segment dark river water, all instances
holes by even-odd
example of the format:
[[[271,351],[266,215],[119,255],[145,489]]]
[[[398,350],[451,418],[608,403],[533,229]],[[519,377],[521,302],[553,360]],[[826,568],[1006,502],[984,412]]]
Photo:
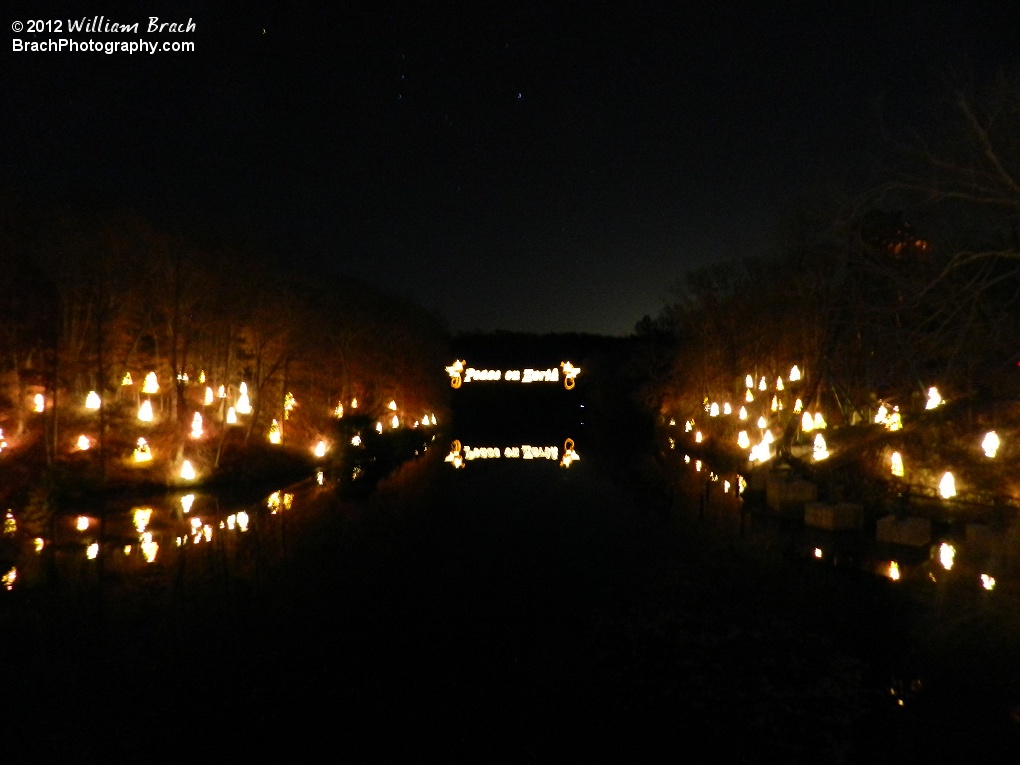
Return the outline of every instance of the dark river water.
[[[328,480],[267,489],[258,499],[239,503],[196,492],[109,507],[101,557],[88,558],[100,519],[63,515],[40,553],[28,549],[13,587],[2,601],[6,745],[24,756],[120,761],[171,751],[205,760],[247,752],[296,759],[327,752],[341,761],[401,761],[440,757],[466,761],[675,760],[699,751],[711,762],[860,762],[977,751],[968,761],[993,761],[997,746],[1015,746],[1017,726],[1009,717],[1015,686],[999,681],[1014,671],[1008,630],[990,658],[972,633],[1002,628],[996,603],[976,609],[950,588],[942,599],[921,598],[876,572],[816,563],[800,549],[825,542],[751,519],[741,531],[736,485],[703,510],[701,474],[693,472],[670,489],[653,479],[658,468],[634,443],[590,445],[580,407],[545,427],[456,430],[365,499],[345,500]],[[961,652],[960,662],[926,652],[932,629]]]

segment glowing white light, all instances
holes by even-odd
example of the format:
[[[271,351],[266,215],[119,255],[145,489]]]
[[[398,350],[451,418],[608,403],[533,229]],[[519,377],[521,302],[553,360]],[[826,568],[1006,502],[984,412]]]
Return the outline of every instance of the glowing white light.
[[[940,563],[945,570],[951,570],[954,564],[954,562],[956,551],[955,547],[948,543],[944,542],[940,545],[939,552]]]
[[[76,520],[76,529],[82,532],[86,531],[89,527],[90,523],[90,519],[85,516],[78,516]]]
[[[752,376],[748,373],[745,378],[745,387],[749,389],[753,388],[754,384]]]
[[[709,413],[710,417],[715,417],[719,416],[720,412],[720,408],[717,402],[712,402],[711,404]]]
[[[758,388],[759,390],[763,392],[767,390],[767,383],[764,377],[762,377],[759,383]]]
[[[91,446],[91,441],[86,435],[82,434],[78,438],[76,442],[76,446],[79,450],[83,451],[88,450]]]
[[[802,400],[798,397],[795,401],[793,412],[798,414],[802,412],[803,406]]]
[[[360,435],[354,435],[351,440],[351,444],[354,446],[361,446],[362,440]]]
[[[273,444],[280,444],[282,440],[282,437],[279,424],[277,420],[273,419],[268,432],[268,440]]]
[[[143,381],[142,392],[144,394],[155,394],[159,392],[159,386],[156,374],[154,371],[149,371]]]
[[[954,497],[956,494],[955,480],[953,475],[951,472],[947,471],[943,476],[939,484],[939,492],[943,499],[948,499]]]
[[[888,568],[888,575],[891,580],[896,581],[900,580],[900,570],[897,561],[890,561]]]
[[[741,449],[745,449],[750,448],[750,441],[748,435],[746,431],[740,431],[738,435],[738,445]]]
[[[729,402],[723,404],[723,414],[726,415],[730,415],[732,412],[732,408]]]
[[[89,560],[93,560],[97,558],[99,550],[99,545],[97,542],[93,542],[87,547],[86,551],[86,555]]]
[[[397,405],[395,401],[396,400],[391,400],[388,405],[388,409],[392,411],[396,411],[397,409]]]
[[[945,403],[936,387],[933,386],[928,389],[928,399],[926,403],[926,410],[931,410]]]
[[[338,403],[333,412],[335,417],[339,419],[343,417],[344,412],[344,408],[342,403]]]
[[[150,400],[147,399],[141,403],[137,415],[137,420],[144,422],[151,422],[153,419],[153,410]]]
[[[91,410],[98,410],[101,405],[101,400],[97,392],[93,390],[88,393],[85,403],[85,408]]]
[[[692,432],[694,428],[694,424],[692,420],[687,420],[685,423],[685,432]]]
[[[995,431],[989,431],[985,436],[981,445],[987,458],[995,458],[1000,445],[1000,441]]]
[[[891,472],[893,476],[902,478],[904,475],[904,468],[901,456],[899,452],[893,452],[891,456]]]
[[[229,407],[226,416],[226,424],[231,425],[237,424],[238,420],[236,411],[234,407]]]
[[[357,398],[352,398],[350,406],[351,409],[357,409],[358,407],[358,402]]]
[[[147,462],[151,461],[153,457],[151,450],[144,438],[139,438],[137,442],[136,447],[133,452],[133,460],[138,463]]]
[[[200,370],[198,381],[199,384],[205,384],[206,382],[206,376],[204,370]]]
[[[221,399],[226,398],[227,395],[225,385],[219,385],[217,392],[217,397]]]
[[[788,376],[790,382],[795,382],[801,380],[801,373],[797,365],[794,365],[791,370]]]
[[[381,434],[383,431],[383,425],[381,421],[380,421],[376,423],[375,428],[377,433]]]
[[[45,410],[45,399],[44,395],[40,393],[35,395],[33,399],[33,408],[36,413],[43,413]]]
[[[750,388],[746,391],[745,396],[745,400],[748,404],[754,401],[754,397],[751,389]]]
[[[202,416],[199,412],[195,412],[193,417],[192,424],[191,437],[194,439],[199,439],[204,435],[203,430],[203,420]]]
[[[239,529],[243,532],[247,531],[248,526],[249,522],[249,517],[247,513],[243,511],[237,512],[237,521]]]
[[[757,427],[763,430],[768,427],[766,418],[762,414],[759,418],[757,422]]]
[[[325,441],[320,440],[314,448],[314,455],[319,458],[324,457],[327,451],[327,447]]]
[[[194,468],[189,460],[184,460],[180,473],[180,477],[185,480],[194,480],[196,477],[196,473]]]
[[[130,372],[126,372],[123,377],[121,381],[121,386],[128,386],[133,385],[133,380],[132,376]]]
[[[783,379],[784,378],[781,377],[777,378],[776,389],[778,391],[783,391],[784,389]]]
[[[814,440],[813,449],[813,459],[817,461],[826,459],[829,455],[824,437],[821,433],[817,433]]]
[[[34,548],[37,553],[41,552],[44,548],[45,544],[45,540],[41,537],[36,537],[34,540]]]
[[[252,410],[251,404],[247,392],[241,392],[235,406],[236,413],[244,415],[250,414]]]
[[[748,416],[746,408],[742,405],[738,413],[738,419],[742,421],[746,421]]]
[[[815,430],[825,429],[827,426],[826,422],[820,412],[816,412],[814,416],[813,426]]]
[[[183,513],[185,514],[189,513],[193,505],[195,498],[195,494],[187,494],[181,497],[181,502]]]
[[[152,508],[134,508],[133,513],[133,522],[136,529],[139,534],[144,533],[150,521],[153,512]]]
[[[702,443],[703,439],[703,434],[699,431],[698,430],[695,434],[695,442],[698,443]]]
[[[296,406],[296,400],[291,392],[287,392],[284,399],[284,419],[289,419],[289,414]]]
[[[214,400],[214,396],[213,389],[207,386],[205,390],[204,399],[204,405],[208,406],[212,404]]]
[[[982,586],[985,590],[990,591],[994,589],[996,582],[994,578],[987,574],[982,573],[980,577],[982,584]]]
[[[400,421],[398,416],[397,415],[393,415],[393,416],[390,423],[392,428],[396,429],[395,428],[399,427]]]
[[[889,411],[883,402],[879,407],[876,413],[874,421],[877,424],[886,424],[889,415]]]
[[[322,470],[318,470],[316,474],[316,481],[319,486],[324,486],[324,473]]]

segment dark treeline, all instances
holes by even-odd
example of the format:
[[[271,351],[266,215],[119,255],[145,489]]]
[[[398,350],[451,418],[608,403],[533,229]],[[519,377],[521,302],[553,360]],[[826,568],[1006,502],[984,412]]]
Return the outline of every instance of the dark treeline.
[[[890,139],[874,188],[865,193],[804,209],[785,226],[785,244],[768,256],[733,260],[689,273],[673,289],[674,299],[657,317],[644,317],[637,333],[657,342],[660,353],[650,366],[653,378],[646,395],[651,407],[680,414],[697,412],[707,398],[737,402],[747,374],[775,380],[797,362],[805,373],[806,408],[822,402],[846,424],[868,416],[880,400],[901,404],[921,396],[931,384],[957,398],[979,392],[1007,395],[1017,391],[1020,277],[1020,81],[1004,77],[983,90],[948,79],[944,120],[925,126],[924,138]]]
[[[253,412],[240,423],[245,439],[263,438],[273,419],[302,434],[323,433],[337,405],[357,398],[364,416],[381,415],[393,399],[409,417],[444,407],[447,393],[439,371],[447,360],[449,336],[442,320],[417,306],[348,278],[312,274],[287,267],[288,259],[244,245],[210,244],[162,231],[136,215],[57,210],[21,204],[10,193],[0,201],[0,381],[0,422],[9,438],[44,442],[47,463],[71,450],[73,423],[80,419],[86,394],[96,390],[101,396],[98,442],[102,448],[111,416],[134,414],[144,376],[155,371],[161,388],[152,400],[165,434],[179,453],[206,386],[224,386],[227,398],[204,410],[209,422],[222,422],[227,400],[232,404],[243,381],[248,387]],[[33,398],[41,392],[46,400],[46,415],[33,414]],[[297,402],[292,413],[284,413],[287,393]],[[122,385],[128,373],[134,385]]]

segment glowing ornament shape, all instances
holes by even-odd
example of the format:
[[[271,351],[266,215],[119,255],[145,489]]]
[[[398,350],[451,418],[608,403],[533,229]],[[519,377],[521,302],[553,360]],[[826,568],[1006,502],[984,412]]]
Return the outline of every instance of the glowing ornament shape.
[[[775,412],[779,411],[780,406],[779,404],[778,397],[774,396],[771,403],[771,412]]]
[[[955,479],[952,473],[947,471],[943,476],[939,484],[939,492],[941,497],[945,499],[950,499],[956,495]]]
[[[151,422],[154,416],[151,401],[147,399],[141,403],[137,415],[138,420],[144,422]]]
[[[794,406],[794,413],[801,413],[803,409],[803,404],[801,398],[796,398]]]
[[[877,410],[874,421],[877,424],[887,424],[889,415],[889,411],[883,402]]]
[[[150,371],[144,378],[142,389],[142,393],[147,394],[155,394],[159,392],[159,386],[155,371]]]
[[[268,440],[273,444],[280,444],[282,440],[279,423],[276,419],[273,419],[268,434]]]
[[[101,400],[97,392],[93,390],[88,393],[85,403],[85,408],[91,410],[98,410],[101,405]]]
[[[904,475],[904,468],[901,456],[899,452],[893,452],[891,456],[891,472],[893,476],[902,478]]]
[[[138,463],[147,462],[152,460],[152,455],[151,450],[144,438],[139,438],[133,453],[133,460]]]
[[[144,533],[150,521],[153,512],[152,508],[134,508],[133,513],[133,522],[136,529],[139,534]]]
[[[685,432],[692,432],[694,428],[694,424],[692,420],[687,420],[685,423]]]
[[[985,436],[981,445],[986,457],[995,458],[1000,445],[1000,441],[995,431],[989,431]]]
[[[180,473],[180,477],[185,480],[194,480],[196,477],[196,472],[192,464],[189,460],[185,460],[182,465]]]
[[[288,392],[285,396],[284,401],[284,419],[289,419],[289,414],[296,406],[296,401],[292,393]]]
[[[151,532],[146,532],[142,535],[141,544],[142,553],[147,563],[153,563],[158,552],[159,546],[153,539]]]
[[[814,440],[813,449],[813,460],[818,461],[826,459],[829,455],[824,437],[821,433],[817,433]]]

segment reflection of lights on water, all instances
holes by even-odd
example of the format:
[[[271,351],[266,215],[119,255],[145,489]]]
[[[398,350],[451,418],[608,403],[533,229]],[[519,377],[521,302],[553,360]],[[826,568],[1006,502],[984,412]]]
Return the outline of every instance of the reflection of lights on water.
[[[940,546],[939,553],[940,562],[945,570],[951,570],[953,566],[956,552],[955,547],[948,543],[944,542]]]
[[[189,513],[193,505],[195,498],[195,494],[187,494],[182,496],[180,501],[182,506],[183,513],[185,514]]]
[[[153,512],[152,508],[135,508],[133,511],[133,523],[138,533],[141,534],[145,531],[150,521]]]
[[[954,497],[956,494],[955,480],[953,475],[951,472],[947,471],[943,476],[939,484],[939,493],[942,498],[947,499]]]
[[[97,558],[99,550],[99,543],[94,542],[88,546],[86,550],[86,555],[89,560],[93,560]]]
[[[90,519],[85,516],[78,516],[76,520],[76,529],[79,531],[86,531],[89,527],[90,523]]]
[[[8,591],[12,590],[17,577],[17,567],[13,567],[0,578],[0,584]]]
[[[988,574],[981,573],[980,577],[982,584],[983,589],[987,591],[991,591],[996,586],[996,580]]]
[[[888,576],[891,580],[896,581],[900,579],[900,570],[897,561],[890,561],[888,568]]]
[[[981,445],[987,457],[991,458],[995,458],[1000,445],[1000,441],[995,431],[989,431],[984,438]]]

